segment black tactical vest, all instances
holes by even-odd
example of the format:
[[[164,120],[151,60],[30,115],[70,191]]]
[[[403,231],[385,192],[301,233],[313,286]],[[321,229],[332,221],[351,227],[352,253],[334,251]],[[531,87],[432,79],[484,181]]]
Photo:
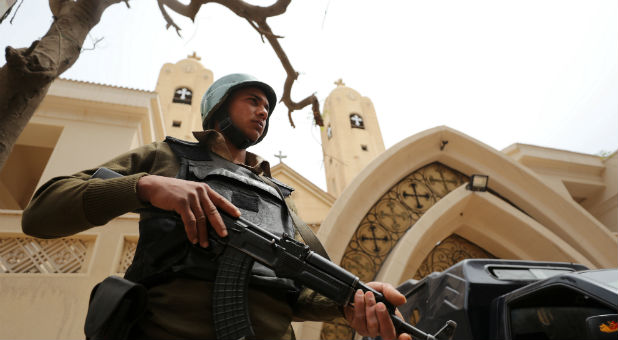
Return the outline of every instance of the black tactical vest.
[[[280,236],[284,233],[294,236],[295,230],[286,206],[277,190],[265,183],[255,174],[248,169],[228,161],[211,152],[203,145],[167,137],[165,141],[170,146],[180,163],[180,168],[177,178],[206,183],[241,210],[242,216],[274,234]],[[131,281],[152,284],[162,279],[177,276],[186,276],[209,281],[214,281],[217,269],[216,255],[208,249],[191,244],[187,238],[182,221],[177,214],[154,208],[140,210],[139,239],[133,262],[124,276]],[[252,268],[251,285],[285,289],[294,292],[297,288],[290,279],[277,278],[275,272],[256,262]],[[276,180],[271,179],[279,188],[282,194],[287,198],[294,189]]]

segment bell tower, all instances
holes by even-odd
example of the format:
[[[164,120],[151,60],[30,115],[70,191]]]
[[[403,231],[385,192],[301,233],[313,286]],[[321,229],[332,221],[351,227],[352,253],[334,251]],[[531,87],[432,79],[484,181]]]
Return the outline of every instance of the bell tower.
[[[334,83],[338,85],[325,100],[323,111],[324,126],[321,132],[322,145],[328,193],[338,197],[357,174],[385,149],[375,110],[370,99],[362,96],[355,90],[346,86],[341,79]]]
[[[202,96],[208,88],[213,82],[213,75],[212,71],[205,68],[200,62],[200,58],[194,52],[193,54],[175,64],[167,63],[162,66],[156,86],[156,91],[159,95],[160,102],[163,113],[163,118],[166,134],[173,137],[189,141],[195,141],[192,132],[202,130],[201,121],[200,104]]]

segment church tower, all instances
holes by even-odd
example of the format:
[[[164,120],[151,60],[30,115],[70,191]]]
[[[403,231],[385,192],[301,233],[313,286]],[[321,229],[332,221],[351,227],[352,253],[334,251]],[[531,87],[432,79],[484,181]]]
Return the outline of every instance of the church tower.
[[[325,100],[323,112],[324,127],[321,133],[322,145],[328,193],[335,197],[339,196],[356,175],[378,155],[382,153],[385,149],[375,110],[370,99],[362,96],[355,90],[346,86],[341,79],[334,83],[338,85]]]
[[[160,102],[163,113],[163,118],[165,126],[165,131],[167,135],[181,139],[191,141],[195,140],[191,132],[202,130],[201,121],[200,104],[202,96],[208,88],[213,82],[213,72],[207,69],[199,62],[201,58],[193,54],[175,64],[167,63],[162,66],[156,86],[156,91],[159,95]]]

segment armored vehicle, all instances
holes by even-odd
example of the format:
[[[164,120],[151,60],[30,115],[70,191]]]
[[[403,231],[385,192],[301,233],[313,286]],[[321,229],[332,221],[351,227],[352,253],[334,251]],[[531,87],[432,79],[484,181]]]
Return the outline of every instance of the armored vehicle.
[[[479,259],[467,259],[441,272],[435,272],[418,281],[409,279],[397,288],[407,297],[407,302],[399,308],[406,320],[428,333],[433,334],[448,320],[453,320],[458,324],[452,339],[605,339],[618,339],[618,269],[589,270],[585,266],[569,263]]]

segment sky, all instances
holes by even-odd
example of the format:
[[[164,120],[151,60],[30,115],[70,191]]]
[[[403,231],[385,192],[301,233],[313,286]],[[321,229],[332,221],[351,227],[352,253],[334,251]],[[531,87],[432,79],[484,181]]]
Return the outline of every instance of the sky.
[[[292,90],[292,98],[297,101],[315,92],[321,104],[336,86],[334,82],[340,78],[350,87],[373,101],[386,149],[415,134],[445,124],[500,151],[515,142],[592,154],[618,150],[618,1],[612,0],[432,1],[294,0],[284,14],[267,20],[275,34],[282,35],[281,44],[300,75]],[[202,7],[194,22],[171,13],[182,30],[180,38],[173,29],[167,30],[155,0],[130,0],[131,9],[121,3],[108,8],[84,45],[85,50],[73,67],[60,77],[153,91],[163,63],[174,63],[196,52],[204,66],[213,71],[215,78],[234,72],[250,73],[270,84],[281,95],[286,74],[274,52],[244,20],[219,4],[209,4]],[[250,150],[270,160],[272,166],[280,162],[273,156],[281,150],[287,157],[284,162],[323,189],[325,185],[319,128],[313,125],[310,108],[294,112],[295,130],[289,125],[285,105],[279,104],[273,114],[267,139]],[[47,0],[24,0],[11,25],[7,19],[0,26],[0,46],[26,47],[46,33],[52,21]],[[254,4],[267,5],[273,2],[253,0]],[[93,41],[103,38],[92,50]]]

